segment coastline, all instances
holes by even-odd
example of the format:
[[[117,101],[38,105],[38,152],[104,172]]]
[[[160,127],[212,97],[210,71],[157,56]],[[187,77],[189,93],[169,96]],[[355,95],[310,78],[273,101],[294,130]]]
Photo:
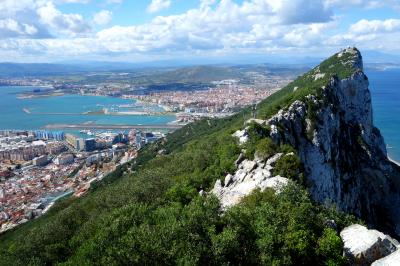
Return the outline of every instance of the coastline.
[[[36,95],[30,94],[20,94],[16,97],[19,99],[29,99],[44,98],[55,97],[67,95],[65,93],[61,92],[53,92],[55,93],[45,94],[40,94]]]
[[[388,156],[388,159],[392,162],[398,165],[399,166],[400,166],[400,162],[397,161]]]

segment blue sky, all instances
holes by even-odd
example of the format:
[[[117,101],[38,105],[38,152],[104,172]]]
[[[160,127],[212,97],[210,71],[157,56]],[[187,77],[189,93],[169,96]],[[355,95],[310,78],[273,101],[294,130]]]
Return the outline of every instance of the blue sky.
[[[0,0],[0,61],[29,62],[53,62],[79,60],[118,61],[136,62],[170,60],[187,60],[205,58],[212,60],[216,58],[224,59],[266,57],[324,57],[346,46],[355,45],[363,51],[372,51],[400,56],[400,0],[17,0]]]

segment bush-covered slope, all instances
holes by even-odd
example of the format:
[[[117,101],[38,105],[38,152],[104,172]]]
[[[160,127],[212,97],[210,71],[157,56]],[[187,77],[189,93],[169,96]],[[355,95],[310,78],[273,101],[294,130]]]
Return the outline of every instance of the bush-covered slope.
[[[216,120],[204,120],[187,126],[171,134],[167,138],[146,147],[135,161],[122,167],[107,177],[87,195],[79,199],[71,198],[60,202],[47,214],[0,237],[0,265],[7,265],[99,265],[188,264],[192,265],[249,264],[284,265],[340,265],[345,263],[342,254],[342,243],[335,230],[328,226],[327,221],[335,219],[338,230],[350,222],[350,218],[332,209],[325,209],[313,203],[305,189],[298,183],[294,182],[278,195],[269,190],[262,192],[256,192],[221,216],[217,199],[211,196],[199,196],[200,190],[209,191],[216,180],[235,170],[234,162],[240,153],[240,148],[232,133],[243,126],[243,122],[251,116],[250,110],[246,109],[231,118]],[[327,75],[320,79],[314,79],[317,68],[309,72],[259,104],[257,111],[259,116],[268,117],[292,102],[310,93],[317,93],[319,88],[328,82],[330,75],[337,73],[342,77],[353,71],[352,67],[330,58],[318,67]],[[254,140],[254,151],[260,150],[266,154],[270,150],[258,149],[261,141],[266,139],[262,135]],[[288,164],[283,164],[281,171],[292,170],[283,168]]]

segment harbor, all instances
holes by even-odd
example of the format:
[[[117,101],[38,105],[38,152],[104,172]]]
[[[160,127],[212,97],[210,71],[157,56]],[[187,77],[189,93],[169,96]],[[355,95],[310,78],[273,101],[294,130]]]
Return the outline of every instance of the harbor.
[[[104,125],[96,124],[50,124],[45,126],[46,129],[74,129],[87,130],[94,129],[115,130],[119,130],[142,129],[162,129],[175,130],[180,128],[184,126],[183,125],[177,124],[146,124],[148,125],[138,124],[129,125],[111,124]]]

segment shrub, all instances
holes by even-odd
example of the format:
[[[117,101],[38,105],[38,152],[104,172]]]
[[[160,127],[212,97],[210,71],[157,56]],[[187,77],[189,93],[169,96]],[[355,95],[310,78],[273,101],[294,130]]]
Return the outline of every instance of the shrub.
[[[301,172],[302,168],[302,165],[300,160],[298,156],[294,154],[287,154],[283,156],[276,162],[275,168],[273,169],[273,173],[274,175],[278,175],[291,179],[296,179]]]
[[[344,257],[340,255],[343,249],[343,243],[341,239],[338,235],[336,231],[331,228],[325,228],[322,235],[318,240],[317,254],[321,257],[321,261],[325,261],[325,265],[329,266],[338,265],[346,265],[346,261]]]
[[[270,157],[276,153],[278,148],[276,144],[269,138],[264,138],[260,140],[259,140],[255,146],[255,156],[264,160]]]

